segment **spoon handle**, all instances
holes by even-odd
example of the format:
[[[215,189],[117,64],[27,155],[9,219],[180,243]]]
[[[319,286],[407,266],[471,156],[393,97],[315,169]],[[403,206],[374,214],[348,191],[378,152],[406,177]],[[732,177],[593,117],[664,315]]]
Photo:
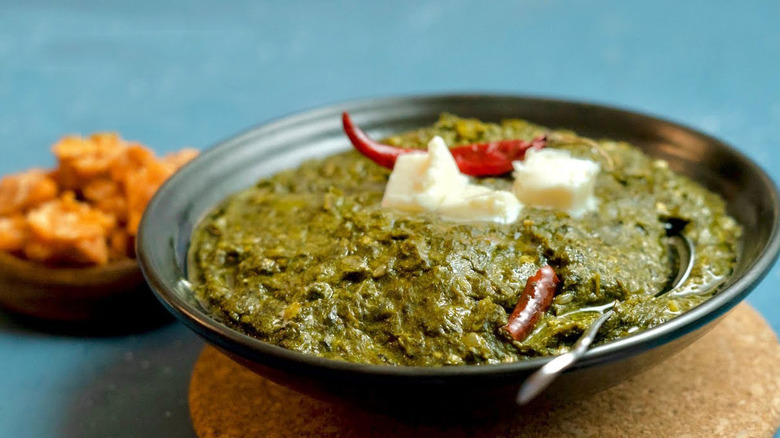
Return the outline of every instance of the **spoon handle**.
[[[610,310],[603,314],[589,326],[580,338],[576,341],[571,350],[555,358],[543,366],[526,379],[521,386],[516,397],[516,401],[518,405],[524,405],[528,403],[550,385],[562,372],[580,359],[586,352],[595,338],[601,326],[614,314],[614,310]]]

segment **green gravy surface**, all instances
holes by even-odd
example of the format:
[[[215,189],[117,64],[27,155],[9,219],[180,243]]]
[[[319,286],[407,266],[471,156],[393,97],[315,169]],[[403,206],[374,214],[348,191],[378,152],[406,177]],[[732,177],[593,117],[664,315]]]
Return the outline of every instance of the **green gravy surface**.
[[[366,363],[426,366],[513,362],[534,356],[556,354],[566,349],[599,314],[597,307],[617,300],[616,313],[600,331],[599,342],[626,336],[667,321],[708,299],[734,268],[741,227],[725,213],[724,200],[624,142],[584,139],[568,131],[554,131],[518,119],[492,124],[444,114],[434,126],[385,139],[388,144],[422,148],[435,135],[441,135],[450,146],[508,138],[530,139],[541,133],[549,133],[549,147],[569,149],[574,155],[599,162],[602,169],[596,184],[597,210],[576,219],[564,213],[525,206],[515,224],[461,223],[443,220],[434,214],[410,214],[379,207],[389,172],[353,151],[311,161],[259,181],[255,186],[233,195],[216,207],[196,228],[191,246],[189,267],[197,297],[211,313],[249,335],[286,348],[323,357]],[[545,264],[552,265],[561,281],[555,301],[528,338],[521,342],[511,341],[499,328],[505,324],[529,276]],[[678,269],[665,236],[664,224],[669,217],[689,221],[683,232],[694,243],[697,254],[692,274],[680,291],[653,299],[653,295],[666,288]],[[479,184],[509,189],[511,178],[480,178]]]

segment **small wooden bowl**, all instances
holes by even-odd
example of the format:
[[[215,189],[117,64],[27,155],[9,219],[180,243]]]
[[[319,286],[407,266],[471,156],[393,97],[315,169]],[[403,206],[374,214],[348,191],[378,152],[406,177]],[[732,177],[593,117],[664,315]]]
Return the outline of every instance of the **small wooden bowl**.
[[[148,321],[150,313],[160,314],[161,307],[147,286],[137,261],[132,258],[103,266],[76,268],[56,268],[25,260],[0,250],[0,307],[15,314],[48,321],[69,323],[82,322],[101,322],[124,323],[135,319]]]

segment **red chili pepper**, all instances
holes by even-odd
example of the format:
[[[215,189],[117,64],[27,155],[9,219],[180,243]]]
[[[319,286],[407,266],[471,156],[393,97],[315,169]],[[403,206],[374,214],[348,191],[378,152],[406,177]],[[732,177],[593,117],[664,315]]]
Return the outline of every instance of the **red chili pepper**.
[[[461,172],[473,176],[496,176],[512,171],[512,161],[522,160],[529,148],[540,149],[546,145],[546,135],[541,135],[530,141],[521,140],[517,139],[467,145],[451,148],[450,150]],[[348,113],[343,112],[342,119],[344,130],[355,148],[364,155],[379,165],[392,169],[397,158],[402,155],[420,150],[416,149],[400,148],[375,142],[353,123]]]
[[[527,337],[542,315],[551,305],[559,280],[551,266],[547,265],[539,269],[535,275],[529,278],[514,310],[510,316],[507,323],[502,329],[506,330],[514,340],[521,341]]]

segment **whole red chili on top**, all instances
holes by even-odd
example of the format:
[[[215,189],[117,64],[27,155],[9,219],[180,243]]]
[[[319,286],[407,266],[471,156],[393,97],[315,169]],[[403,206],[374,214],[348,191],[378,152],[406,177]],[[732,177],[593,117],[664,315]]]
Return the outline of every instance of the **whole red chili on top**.
[[[504,174],[512,170],[512,161],[522,160],[529,148],[540,149],[546,145],[546,135],[541,135],[530,141],[517,139],[465,145],[449,149],[462,173],[473,176],[495,176]],[[342,118],[344,130],[355,148],[369,159],[384,167],[393,168],[396,160],[399,156],[412,152],[419,151],[418,149],[401,148],[383,144],[374,141],[358,127],[354,125],[348,113],[344,111]]]

